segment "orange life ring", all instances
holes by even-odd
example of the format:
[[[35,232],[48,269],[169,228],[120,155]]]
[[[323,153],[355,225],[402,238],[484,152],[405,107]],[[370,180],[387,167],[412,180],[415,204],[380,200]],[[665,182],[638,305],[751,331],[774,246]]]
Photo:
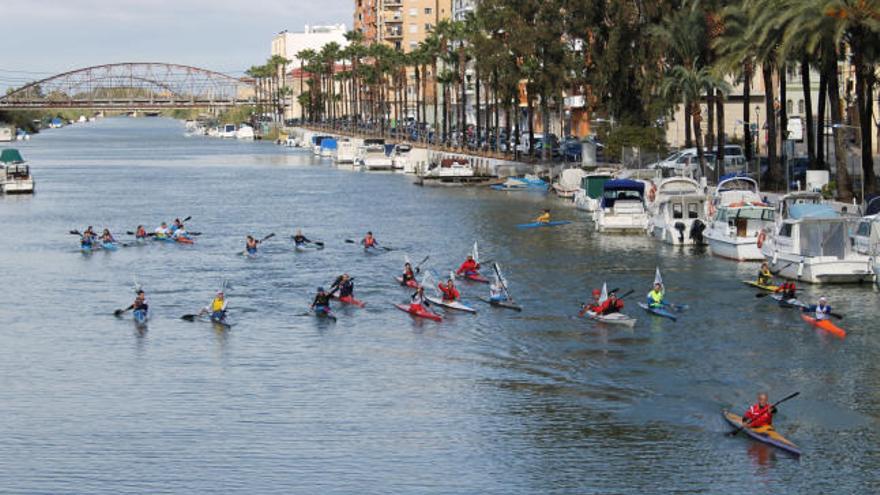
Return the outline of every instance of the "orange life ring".
[[[656,192],[656,186],[652,185],[648,192],[648,199],[651,203],[655,200]]]
[[[758,234],[757,241],[757,247],[761,249],[766,239],[766,235],[764,231],[762,231]]]

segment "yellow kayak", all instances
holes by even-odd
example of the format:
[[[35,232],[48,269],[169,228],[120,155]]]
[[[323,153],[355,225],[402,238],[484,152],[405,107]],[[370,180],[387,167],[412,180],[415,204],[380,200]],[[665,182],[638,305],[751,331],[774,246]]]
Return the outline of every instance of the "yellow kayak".
[[[767,425],[755,428],[745,427],[741,430],[754,440],[774,446],[791,454],[799,457],[801,453],[800,449],[793,443],[777,432],[772,425]],[[743,426],[742,421],[742,417],[725,410],[722,413],[726,421],[734,427],[739,428]]]
[[[763,290],[773,292],[777,290],[779,286],[773,285],[767,285],[761,284],[756,281],[745,281],[744,279],[743,283],[750,286]]]

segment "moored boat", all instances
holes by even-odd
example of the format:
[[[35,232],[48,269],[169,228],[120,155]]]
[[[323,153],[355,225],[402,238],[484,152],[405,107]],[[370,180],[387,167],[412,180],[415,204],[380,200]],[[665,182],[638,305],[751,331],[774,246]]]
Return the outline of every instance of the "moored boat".
[[[367,170],[374,171],[387,171],[393,169],[393,160],[386,154],[385,145],[385,139],[372,138],[370,139],[365,139],[363,145],[359,148],[358,153],[357,163]]]
[[[762,201],[758,193],[757,183],[749,177],[735,177],[719,183],[709,208],[710,218],[709,225],[703,234],[713,255],[738,261],[756,261],[764,259],[759,244],[763,243],[762,233],[774,225],[774,209]]]
[[[588,175],[588,172],[580,168],[563,169],[556,182],[551,185],[554,191],[559,197],[566,198],[573,198],[574,194],[580,189],[582,179]]]
[[[4,149],[0,154],[0,165],[2,165],[2,170],[0,170],[0,192],[7,194],[32,194],[35,189],[34,179],[31,175],[29,167],[16,149]]]
[[[580,186],[573,196],[573,200],[577,209],[582,211],[593,212],[600,208],[603,192],[603,187],[606,181],[612,180],[613,176],[610,171],[603,171],[597,170],[584,176],[581,180]]]
[[[603,193],[600,207],[594,214],[595,229],[599,232],[607,233],[640,234],[644,233],[648,223],[648,216],[644,199],[645,183],[640,181],[626,179],[608,180],[603,185]]]
[[[701,185],[695,180],[684,177],[671,177],[660,182],[657,190],[654,211],[649,223],[648,231],[650,235],[668,244],[677,245],[703,244],[704,240],[703,233],[707,225],[706,212],[706,194]]]

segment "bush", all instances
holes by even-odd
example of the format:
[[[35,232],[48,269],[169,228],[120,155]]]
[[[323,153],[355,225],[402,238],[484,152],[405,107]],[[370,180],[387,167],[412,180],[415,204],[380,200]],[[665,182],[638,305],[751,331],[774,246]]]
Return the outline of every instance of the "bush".
[[[617,162],[621,161],[621,152],[624,147],[640,148],[643,153],[666,154],[665,130],[657,127],[644,127],[624,125],[612,129],[604,128],[600,130],[598,134],[600,142],[605,146],[604,151],[605,157],[608,161]]]

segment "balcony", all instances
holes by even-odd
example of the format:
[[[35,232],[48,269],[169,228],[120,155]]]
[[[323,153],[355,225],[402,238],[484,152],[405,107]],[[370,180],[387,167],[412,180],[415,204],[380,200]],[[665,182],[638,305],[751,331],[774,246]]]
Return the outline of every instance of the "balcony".
[[[390,27],[385,30],[385,39],[398,39],[403,37],[403,31],[402,27]]]

